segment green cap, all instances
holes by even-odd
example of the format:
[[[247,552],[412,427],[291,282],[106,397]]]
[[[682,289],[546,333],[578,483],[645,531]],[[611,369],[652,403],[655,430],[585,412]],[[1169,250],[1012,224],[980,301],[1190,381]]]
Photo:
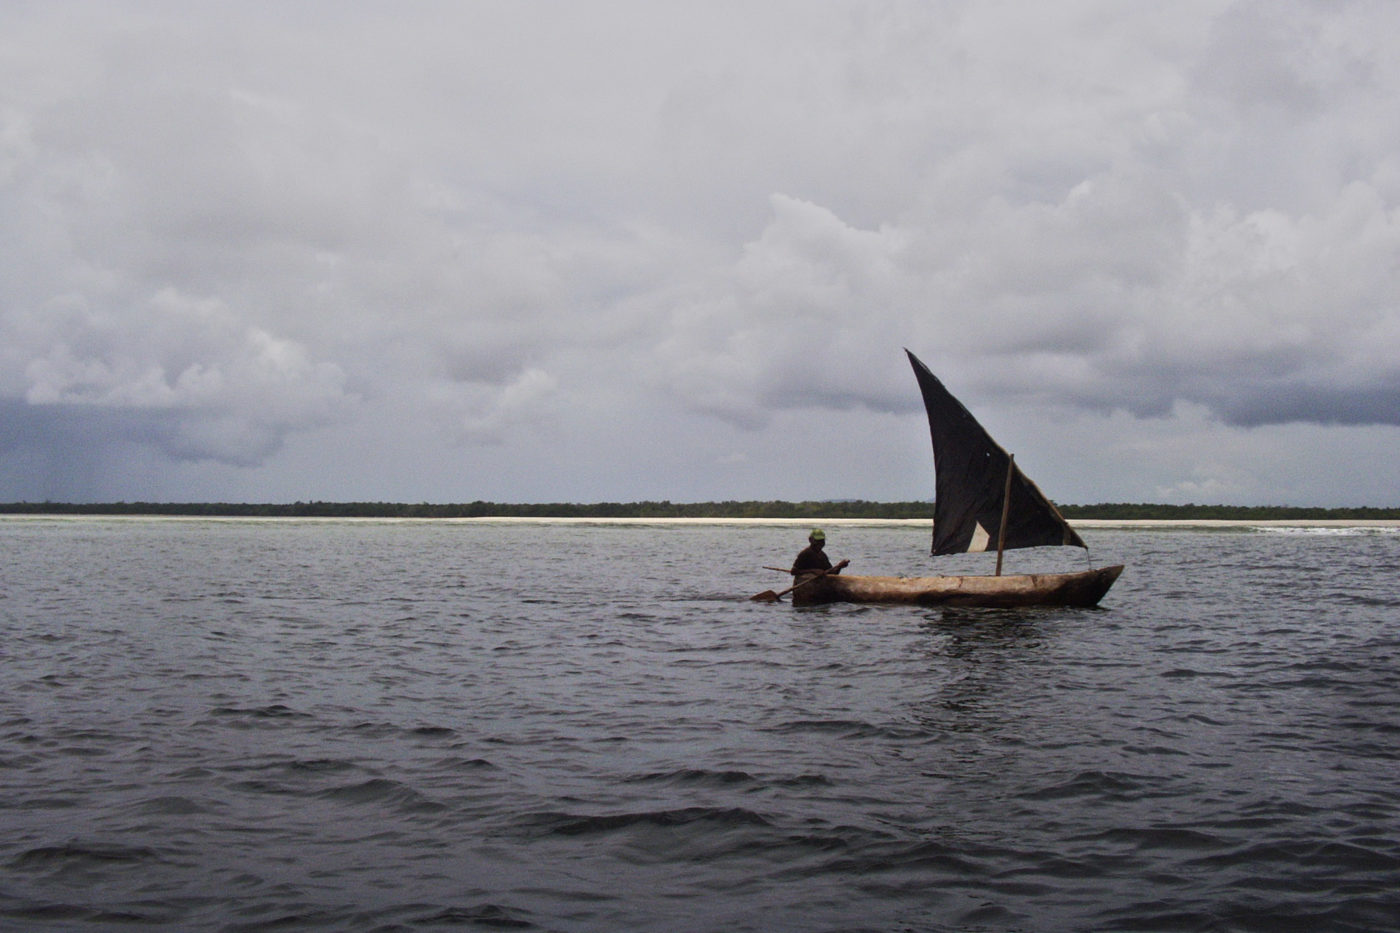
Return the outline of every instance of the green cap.
[[[809,536],[809,540],[813,540],[824,541],[826,536],[824,532],[820,529],[813,529]]]

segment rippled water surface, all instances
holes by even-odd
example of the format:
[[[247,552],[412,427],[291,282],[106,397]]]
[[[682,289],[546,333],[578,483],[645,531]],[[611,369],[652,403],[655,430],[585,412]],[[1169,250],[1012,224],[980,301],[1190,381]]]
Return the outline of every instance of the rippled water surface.
[[[1393,530],[1168,531],[1087,529],[1095,563],[1129,564],[1099,610],[992,611],[843,606],[797,610],[743,598],[787,580],[761,566],[788,564],[803,532],[782,527],[3,519],[0,535],[0,929],[659,930],[1395,930],[1400,903],[1400,538]],[[935,573],[924,528],[859,526],[831,528],[831,553],[852,558],[852,573]]]

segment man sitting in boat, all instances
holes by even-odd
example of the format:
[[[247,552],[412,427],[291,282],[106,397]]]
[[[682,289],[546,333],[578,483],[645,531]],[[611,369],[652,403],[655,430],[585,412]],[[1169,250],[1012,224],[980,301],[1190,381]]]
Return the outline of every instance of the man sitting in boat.
[[[826,536],[820,528],[811,531],[808,539],[809,545],[799,553],[790,571],[794,577],[826,571],[837,573],[850,563],[843,558],[834,568],[824,551]]]

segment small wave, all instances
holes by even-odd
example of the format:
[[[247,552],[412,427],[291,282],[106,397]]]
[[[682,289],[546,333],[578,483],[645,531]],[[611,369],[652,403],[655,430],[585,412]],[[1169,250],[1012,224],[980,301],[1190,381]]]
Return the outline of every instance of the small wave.
[[[164,861],[162,857],[156,850],[147,847],[97,843],[84,844],[76,842],[53,846],[42,846],[26,850],[13,857],[8,863],[10,867],[19,870],[55,867],[77,867],[119,864],[134,864]]]
[[[714,771],[703,769],[679,769],[674,771],[656,772],[626,778],[627,783],[653,783],[671,786],[732,787],[738,785],[759,783],[754,777],[746,772],[737,770]]]
[[[17,770],[29,768],[44,760],[40,755],[27,754],[0,754],[0,771],[13,769]],[[0,808],[5,807],[4,803],[0,801]]]
[[[282,704],[271,704],[266,706],[256,707],[242,707],[220,706],[211,710],[211,714],[215,716],[255,721],[301,718],[311,718],[309,714],[297,711]]]
[[[414,918],[411,922],[423,925],[470,926],[500,929],[536,929],[537,925],[519,915],[521,912],[489,903],[467,907],[452,907]]]
[[[934,873],[959,878],[985,875],[986,866],[977,851],[969,845],[951,845],[936,841],[921,841],[912,844],[904,843],[893,845],[864,845],[856,847],[855,854],[843,855],[826,863],[822,868],[823,872],[867,874],[886,872],[906,872],[916,868],[921,874]]]
[[[790,832],[783,836],[774,847],[774,851],[782,851],[790,857],[799,858],[782,874],[797,877],[811,873],[812,867],[800,859],[799,853],[815,853],[831,860],[820,863],[819,871],[839,870],[853,860],[869,857],[876,863],[883,864],[900,841],[901,833],[873,826],[860,826],[847,823],[829,823],[817,818],[805,820],[800,831]]]
[[[331,788],[318,792],[315,796],[321,799],[358,806],[370,804],[391,804],[403,810],[414,812],[445,810],[443,805],[432,800],[410,787],[400,782],[381,778],[376,778],[364,782]]]
[[[1351,931],[1355,933],[1393,929],[1396,905],[1384,899],[1365,900],[1342,888],[1331,894],[1319,891],[1314,900],[1296,897],[1272,898],[1262,905],[1257,895],[1222,896],[1206,909],[1194,909],[1162,898],[1103,910],[1092,928],[1104,930],[1170,929],[1175,930],[1228,930]],[[1271,890],[1297,895],[1291,885],[1285,884]]]
[[[1139,851],[1148,850],[1168,850],[1200,853],[1220,850],[1228,845],[1226,841],[1215,834],[1196,829],[1170,826],[1164,827],[1117,827],[1091,835],[1071,837],[1073,842],[1108,843],[1115,848],[1126,847]]]
[[[884,734],[878,727],[861,720],[829,719],[831,720],[796,720],[772,727],[768,730],[779,734],[812,732],[837,734],[843,737],[857,737]]]
[[[1093,770],[1079,773],[1068,779],[1025,794],[1026,798],[1032,800],[1057,800],[1087,797],[1101,797],[1124,800],[1139,798],[1145,789],[1156,783],[1157,779],[1147,776]]]
[[[923,741],[937,736],[940,732],[925,724],[917,725],[893,724],[879,725],[861,720],[832,719],[828,720],[798,720],[767,727],[766,731],[782,734],[812,733],[833,735],[843,739],[886,739],[896,741]]]
[[[209,812],[209,807],[181,795],[156,797],[145,800],[136,805],[135,811],[147,815],[197,815]]]
[[[285,795],[299,795],[301,792],[285,784],[263,779],[250,779],[228,783],[227,787],[232,790],[247,794],[280,796]]]
[[[824,774],[809,774],[796,775],[784,778],[769,779],[768,783],[781,787],[820,787],[833,786],[833,781]]]
[[[382,722],[366,722],[358,723],[351,727],[351,731],[364,736],[378,737],[392,735],[404,731],[401,727],[394,723]]]
[[[714,824],[722,828],[771,825],[769,820],[758,813],[742,808],[687,807],[676,809],[654,810],[594,815],[583,815],[553,812],[536,813],[525,818],[525,823],[550,835],[577,836],[612,833],[639,827],[680,827],[698,824]]]
[[[427,724],[428,725],[406,726],[390,722],[376,722],[364,721],[351,726],[351,730],[360,735],[377,737],[384,736],[402,735],[420,738],[437,739],[448,739],[458,737],[458,732],[450,727]]]
[[[450,727],[426,725],[412,728],[408,730],[411,734],[424,737],[437,738],[446,738],[455,737],[458,733]]]
[[[1202,678],[1229,679],[1231,675],[1217,671],[1203,671],[1186,668],[1178,668],[1163,672],[1159,676],[1166,679],[1187,679]]]
[[[1270,863],[1287,866],[1292,871],[1305,870],[1300,873],[1305,876],[1308,869],[1322,870],[1326,873],[1338,871],[1359,874],[1391,875],[1400,870],[1400,854],[1395,853],[1393,844],[1386,842],[1384,848],[1356,843],[1299,839],[1287,839],[1253,843],[1233,848],[1226,852],[1203,857],[1194,862],[1196,866],[1213,869],[1246,868],[1257,870]]]
[[[127,910],[116,910],[61,903],[22,903],[0,907],[0,917],[7,917],[44,924],[62,923],[66,926],[79,922],[85,927],[94,924],[100,924],[102,928],[131,928],[136,924],[154,924],[162,922],[158,917]]]
[[[359,767],[352,762],[341,759],[324,758],[320,759],[300,759],[281,763],[281,769],[292,774],[332,774],[355,770]]]
[[[485,770],[498,770],[498,766],[485,758],[469,758],[461,756],[451,756],[439,759],[436,763],[436,768],[447,772],[467,772]]]

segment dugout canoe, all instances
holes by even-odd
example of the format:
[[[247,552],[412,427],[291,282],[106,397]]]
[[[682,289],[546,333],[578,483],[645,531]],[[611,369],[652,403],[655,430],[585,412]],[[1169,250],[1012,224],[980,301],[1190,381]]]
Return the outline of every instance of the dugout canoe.
[[[799,577],[791,594],[793,606],[807,606],[838,602],[908,604],[940,606],[1009,608],[1032,606],[1089,607],[1097,605],[1123,571],[1123,564],[1077,572],[1006,575],[975,575],[908,577],[867,576],[843,574]]]

